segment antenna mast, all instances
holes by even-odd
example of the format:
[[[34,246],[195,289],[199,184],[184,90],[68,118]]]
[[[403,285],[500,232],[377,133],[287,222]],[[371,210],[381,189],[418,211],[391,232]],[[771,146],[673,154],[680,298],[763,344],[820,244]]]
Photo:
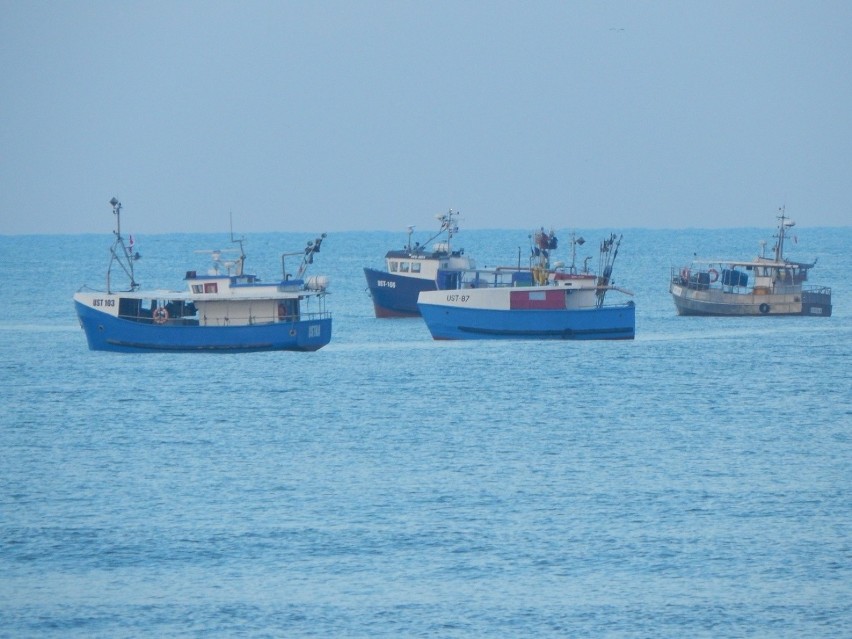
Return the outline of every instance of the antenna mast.
[[[778,209],[782,212],[778,217],[780,222],[777,237],[777,242],[775,248],[775,261],[780,262],[784,260],[783,253],[783,249],[786,231],[786,227],[795,225],[793,221],[786,217],[785,212],[786,206],[784,205]]]
[[[441,222],[441,226],[438,232],[430,238],[424,242],[423,246],[426,246],[440,235],[445,232],[447,233],[447,253],[451,255],[451,240],[454,234],[458,233],[458,224],[453,218],[458,218],[460,214],[458,211],[454,211],[451,209],[445,214],[437,215],[436,218]]]
[[[139,288],[139,284],[135,280],[133,262],[141,258],[138,252],[134,254],[132,250],[133,245],[132,236],[129,248],[125,243],[121,234],[120,219],[120,213],[122,206],[120,202],[114,196],[109,202],[113,208],[113,213],[116,218],[116,230],[114,231],[115,239],[110,249],[111,256],[107,271],[106,284],[107,292],[112,293],[111,282],[111,273],[114,263],[118,264],[130,280],[130,292]]]
[[[234,237],[233,228],[233,218],[232,211],[229,211],[230,233],[230,241],[233,243],[239,244],[240,250],[240,256],[237,260],[236,265],[236,275],[239,276],[243,275],[245,258],[244,247],[243,243],[245,239],[244,237],[236,238]]]

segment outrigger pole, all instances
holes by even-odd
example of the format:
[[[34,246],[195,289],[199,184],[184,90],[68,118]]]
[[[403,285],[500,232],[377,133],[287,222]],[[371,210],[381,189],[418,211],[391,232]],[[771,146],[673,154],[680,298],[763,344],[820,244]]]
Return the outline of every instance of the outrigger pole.
[[[606,292],[610,286],[610,280],[620,244],[623,236],[616,236],[613,232],[608,239],[602,241],[600,247],[600,263],[598,280],[597,281],[597,306],[602,307]]]
[[[316,238],[308,241],[305,249],[301,252],[284,253],[281,255],[282,271],[282,277],[284,281],[288,280],[290,276],[288,275],[285,262],[285,257],[298,256],[302,255],[303,259],[296,273],[296,279],[301,279],[304,275],[309,265],[313,263],[313,258],[314,254],[320,252],[321,245],[327,234],[323,233]]]

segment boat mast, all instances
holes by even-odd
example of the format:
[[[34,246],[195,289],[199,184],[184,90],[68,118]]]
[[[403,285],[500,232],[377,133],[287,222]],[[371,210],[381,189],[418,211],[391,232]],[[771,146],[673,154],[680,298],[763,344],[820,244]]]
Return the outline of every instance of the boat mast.
[[[449,209],[447,214],[441,217],[442,225],[442,230],[446,230],[447,234],[447,253],[449,254],[452,252],[451,247],[451,240],[454,234],[458,232],[458,224],[453,220],[453,216],[459,217],[459,213]]]
[[[453,218],[461,214],[457,211],[450,210],[445,214],[436,215],[436,218],[441,222],[441,226],[438,232],[430,238],[424,242],[423,246],[428,246],[432,241],[446,231],[447,237],[446,243],[447,247],[447,253],[451,255],[451,240],[454,234],[458,233],[458,224]],[[410,247],[410,235],[409,237],[409,249]]]
[[[553,229],[548,233],[541,226],[540,230],[529,236],[532,242],[530,260],[534,283],[537,285],[544,285],[548,282],[551,265],[550,262],[550,252],[558,247],[558,240]]]
[[[120,211],[122,207],[120,202],[114,196],[109,202],[113,208],[113,212],[116,218],[116,230],[114,231],[115,239],[110,250],[111,256],[107,271],[106,282],[107,293],[111,293],[111,273],[114,262],[118,264],[130,280],[130,292],[139,288],[139,284],[135,281],[133,262],[141,258],[138,252],[134,254],[132,250],[133,245],[131,236],[129,248],[125,243],[121,234],[120,221]]]
[[[577,274],[576,263],[576,248],[579,244],[581,246],[586,242],[582,236],[576,238],[576,231],[571,231],[571,264],[569,268],[569,274]]]
[[[240,256],[236,263],[236,276],[242,276],[244,272],[244,264],[246,257],[244,250],[244,237],[235,238],[233,232],[233,221],[232,212],[229,212],[230,226],[230,241],[233,243],[239,244],[240,250]]]
[[[775,246],[775,261],[780,262],[784,260],[783,255],[783,251],[786,229],[789,226],[793,226],[794,222],[785,216],[785,206],[778,208],[781,213],[778,217],[780,222],[778,232],[776,236],[778,241]]]

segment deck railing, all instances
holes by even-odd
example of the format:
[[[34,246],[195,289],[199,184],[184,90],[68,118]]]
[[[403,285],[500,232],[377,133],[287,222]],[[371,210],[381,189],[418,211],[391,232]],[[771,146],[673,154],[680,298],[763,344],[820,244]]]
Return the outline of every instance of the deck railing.
[[[802,300],[804,303],[815,304],[830,304],[831,300],[831,288],[829,287],[814,285],[809,285],[802,288]]]
[[[250,315],[248,323],[231,324],[227,318],[211,321],[198,315],[172,316],[166,318],[154,319],[150,310],[146,311],[142,309],[138,314],[118,314],[119,319],[148,324],[154,324],[166,326],[198,326],[203,318],[206,326],[215,325],[225,326],[230,325],[257,325],[279,323],[292,323],[300,321],[325,320],[331,317],[331,311],[315,311],[284,315],[263,313]]]

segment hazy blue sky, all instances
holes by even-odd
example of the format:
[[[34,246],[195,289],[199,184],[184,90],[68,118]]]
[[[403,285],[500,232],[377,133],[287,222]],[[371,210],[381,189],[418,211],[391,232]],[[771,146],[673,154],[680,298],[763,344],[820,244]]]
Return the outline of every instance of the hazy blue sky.
[[[328,231],[435,228],[434,215],[450,208],[461,210],[463,228],[773,226],[775,211],[782,203],[801,226],[835,226],[852,224],[852,2],[811,0],[630,2],[372,1],[179,2],[0,0],[0,234],[110,232],[113,222],[108,200],[115,195],[124,202],[124,225],[138,233],[223,231],[232,210],[238,231]]]

